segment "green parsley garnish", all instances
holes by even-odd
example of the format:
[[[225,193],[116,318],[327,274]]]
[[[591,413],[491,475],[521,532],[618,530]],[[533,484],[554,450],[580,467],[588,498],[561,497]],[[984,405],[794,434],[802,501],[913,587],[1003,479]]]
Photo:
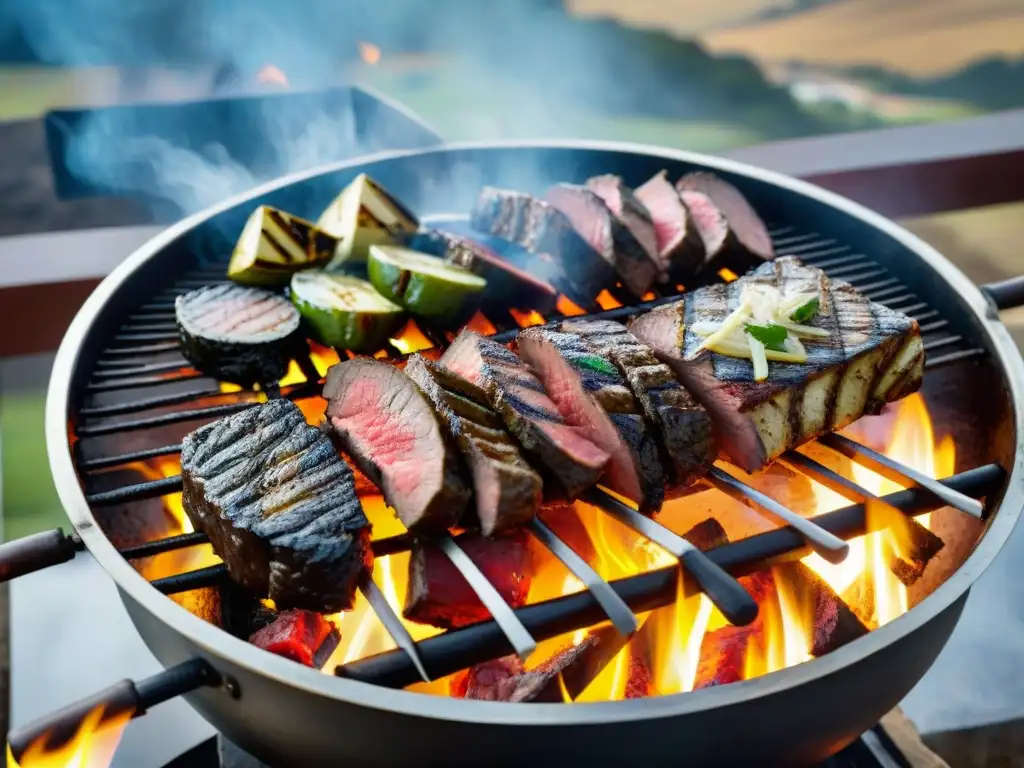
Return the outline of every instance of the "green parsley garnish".
[[[785,342],[788,335],[787,329],[783,326],[772,323],[761,325],[747,323],[745,326],[745,331],[764,345],[766,349],[782,352],[786,352]]]
[[[820,308],[820,302],[818,297],[814,297],[793,311],[790,317],[791,321],[802,324],[807,322],[815,317]]]

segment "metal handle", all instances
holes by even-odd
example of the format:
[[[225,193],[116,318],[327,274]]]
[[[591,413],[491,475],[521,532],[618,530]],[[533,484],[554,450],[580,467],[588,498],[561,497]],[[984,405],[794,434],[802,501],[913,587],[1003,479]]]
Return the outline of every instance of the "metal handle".
[[[84,549],[82,541],[75,535],[66,535],[62,529],[58,528],[23,537],[0,545],[0,582],[6,582],[18,577],[73,559],[77,551]]]
[[[161,672],[137,683],[130,680],[123,680],[96,694],[9,732],[8,743],[12,756],[19,763],[30,746],[37,743],[49,750],[57,749],[73,739],[90,713],[102,710],[95,730],[100,730],[127,715],[131,718],[143,715],[150,707],[205,686],[221,685],[222,678],[206,660],[195,658]]]
[[[997,310],[1009,309],[1024,305],[1024,275],[984,285],[979,288]]]

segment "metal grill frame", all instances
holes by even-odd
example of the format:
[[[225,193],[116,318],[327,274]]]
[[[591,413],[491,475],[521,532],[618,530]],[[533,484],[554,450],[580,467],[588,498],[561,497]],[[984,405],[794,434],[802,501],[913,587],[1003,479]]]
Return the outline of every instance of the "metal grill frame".
[[[57,356],[47,404],[47,444],[58,491],[79,536],[119,585],[133,619],[142,611],[171,626],[212,657],[230,654],[230,663],[298,685],[317,694],[365,704],[392,706],[404,712],[426,714],[410,697],[394,699],[381,691],[372,694],[350,681],[339,681],[267,655],[233,638],[157,594],[116,551],[97,526],[89,505],[79,488],[67,440],[67,421],[73,392],[82,385],[80,360],[88,357],[114,320],[101,317],[105,304],[123,284],[148,267],[152,276],[167,271],[171,260],[165,250],[181,250],[183,238],[210,217],[314,178],[354,174],[350,168],[384,164],[413,155],[437,155],[485,149],[584,150],[592,152],[625,153],[648,158],[658,164],[684,162],[773,187],[832,208],[834,212],[867,225],[878,235],[928,267],[918,277],[946,281],[945,290],[937,293],[944,305],[935,310],[897,303],[897,307],[919,311],[923,326],[958,309],[966,322],[965,332],[983,345],[945,352],[938,358],[946,362],[995,352],[1013,403],[1021,402],[1024,367],[1006,331],[978,289],[933,250],[893,224],[852,203],[797,181],[729,162],[691,154],[630,145],[578,142],[567,144],[544,142],[454,146],[425,152],[390,153],[286,178],[230,201],[208,213],[185,220],[151,242],[114,271],[86,303],[72,325]],[[905,616],[814,662],[759,680],[764,685],[788,685],[820,677],[909,632],[952,605],[998,551],[1019,514],[1024,499],[1022,449],[1018,446],[1001,506],[975,550],[960,570]],[[646,700],[627,714],[621,702],[598,705],[609,719],[623,719],[654,714],[680,714],[713,699],[722,704],[745,697],[743,686],[728,686],[721,689]],[[519,713],[513,717],[508,706],[475,707],[471,702],[447,701],[446,713],[473,722],[515,721],[528,715],[531,705],[509,705]],[[888,298],[897,283],[870,269],[859,278],[870,281],[864,288],[875,298]],[[582,717],[571,707],[545,711],[545,720],[562,723],[594,722],[594,706]],[[167,303],[136,314],[152,326],[169,307]],[[1014,411],[1016,434],[1022,434],[1021,413]],[[139,382],[134,372],[120,384]],[[926,287],[916,287],[916,295],[928,295]],[[155,338],[125,340],[158,343]],[[960,296],[950,299],[950,284]]]

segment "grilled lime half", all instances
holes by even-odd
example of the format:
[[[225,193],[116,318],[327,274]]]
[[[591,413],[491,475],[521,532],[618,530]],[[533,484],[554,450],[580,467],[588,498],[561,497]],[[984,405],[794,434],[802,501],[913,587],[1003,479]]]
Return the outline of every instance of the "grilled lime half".
[[[306,270],[295,274],[291,279],[290,291],[292,300],[318,341],[326,345],[364,353],[374,352],[382,347],[389,336],[400,327],[404,319],[404,309],[384,297],[367,281],[349,276],[317,270]]]
[[[400,246],[373,245],[369,247],[368,270],[370,281],[381,294],[419,316],[442,319],[462,316],[470,305],[474,305],[488,284],[485,279],[461,267],[447,263],[442,259]]]

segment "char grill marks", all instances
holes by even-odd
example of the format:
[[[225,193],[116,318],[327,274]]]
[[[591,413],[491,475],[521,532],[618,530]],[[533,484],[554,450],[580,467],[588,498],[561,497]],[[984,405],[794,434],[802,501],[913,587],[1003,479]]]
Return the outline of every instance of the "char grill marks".
[[[579,305],[590,308],[595,307],[594,298],[614,277],[614,270],[576,231],[566,215],[550,204],[524,193],[487,187],[481,190],[471,215],[470,222],[474,229],[496,236],[520,246],[548,263],[561,264],[557,287]],[[546,275],[550,270],[546,267],[535,271]]]
[[[659,308],[631,323],[630,330],[659,354],[716,418],[724,445],[734,462],[752,472],[787,450],[827,432],[837,430],[865,414],[876,413],[886,404],[918,390],[923,376],[924,351],[918,326],[915,320],[866,299],[847,283],[832,281],[822,272],[787,256],[765,264],[752,273],[732,283],[699,289],[679,302]],[[811,324],[829,331],[830,336],[807,343],[807,363],[770,363],[768,380],[754,382],[752,361],[701,350],[702,338],[691,329],[694,322],[723,320],[738,304],[744,284],[757,283],[777,288],[784,296],[813,291],[820,294],[820,310]]]
[[[596,483],[609,459],[609,455],[596,446],[575,427],[565,423],[542,385],[515,353],[505,347],[470,330],[464,330],[456,339],[440,359],[440,365],[461,376],[477,386],[486,394],[489,404],[502,418],[506,426],[532,458],[543,467],[569,498],[574,498]]]
[[[183,354],[198,369],[218,378],[247,385],[277,381],[285,374],[289,359],[305,344],[298,334],[299,314],[292,304],[281,296],[260,289],[233,285],[205,287],[178,297],[175,302],[175,313]]]
[[[522,456],[517,445],[507,433],[501,418],[488,406],[486,394],[482,390],[456,374],[446,370],[419,355],[414,355],[406,365],[405,372],[421,389],[428,398],[465,458],[472,476],[477,519],[482,533],[487,536],[527,522],[533,518],[540,504],[542,493],[542,480]]]
[[[299,608],[330,613],[350,608],[358,582],[369,573],[372,562],[369,527],[355,493],[352,473],[324,434],[307,424],[299,408],[288,400],[276,399],[204,426],[189,434],[183,441],[181,459],[184,508],[195,527],[208,535],[215,551],[222,557],[233,580],[257,595],[267,595],[281,608]]]
[[[517,339],[517,350],[539,378],[567,423],[580,428],[589,439],[609,454],[610,458],[604,478],[610,488],[638,503],[643,511],[656,513],[660,508],[665,494],[665,480],[657,445],[627,383],[615,365],[589,348],[580,335],[533,327],[522,332]]]
[[[431,402],[409,377],[389,364],[370,359],[360,358],[336,364],[328,374],[323,396],[329,400],[326,413],[328,423],[362,471],[378,485],[385,499],[409,530],[417,531],[447,529],[459,521],[469,501],[470,491],[463,478],[464,468],[457,450],[449,438]]]
[[[679,382],[668,367],[659,361],[650,349],[618,323],[610,321],[565,320],[557,326],[559,332],[575,335],[588,350],[614,364],[623,375],[660,444],[670,489],[681,489],[693,484],[705,474],[718,453],[710,415]]]

